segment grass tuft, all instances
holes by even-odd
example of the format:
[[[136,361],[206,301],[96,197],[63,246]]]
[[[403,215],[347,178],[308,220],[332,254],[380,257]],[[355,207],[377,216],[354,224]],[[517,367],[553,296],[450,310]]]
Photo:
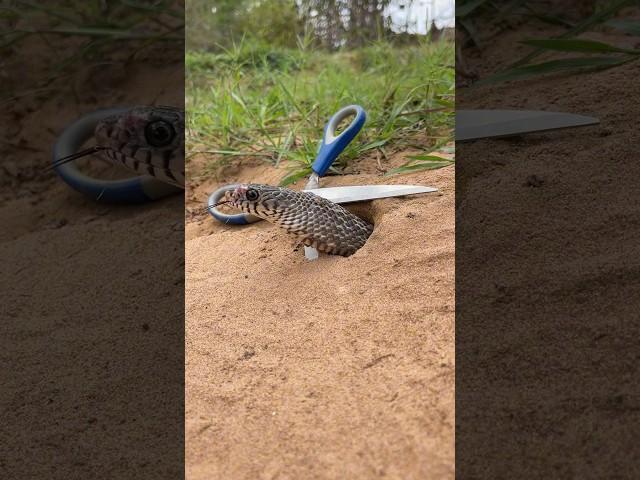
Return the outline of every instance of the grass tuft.
[[[484,0],[461,0],[456,9],[457,19],[477,47],[481,47],[482,39],[478,36],[479,25],[483,26],[485,30],[491,30],[490,25],[502,32],[507,25],[500,25],[501,21],[511,17],[535,18],[542,21],[563,27],[567,29],[555,38],[535,39],[524,39],[520,42],[534,48],[523,57],[515,61],[506,69],[475,82],[472,87],[557,73],[579,74],[612,68],[640,59],[640,50],[626,48],[577,37],[584,32],[608,27],[633,35],[640,34],[640,22],[613,18],[623,9],[638,2],[634,0],[609,0],[596,5],[592,14],[577,23],[571,22],[563,18],[546,15],[539,12],[545,7],[538,2],[523,0],[516,0],[497,2],[488,2]],[[568,52],[581,54],[582,56],[570,58],[557,58],[533,64],[534,59],[542,55],[551,55]],[[609,54],[606,56],[592,56],[595,54]]]
[[[362,49],[332,53],[312,50],[305,43],[298,49],[275,48],[244,39],[239,45],[219,52],[186,52],[186,69],[187,147],[191,155],[199,151],[212,155],[207,171],[215,171],[215,165],[224,165],[231,156],[257,156],[275,165],[286,161],[291,167],[281,182],[284,186],[309,174],[327,119],[340,108],[349,104],[360,104],[367,112],[367,121],[363,130],[338,158],[331,171],[338,175],[353,160],[383,149],[399,149],[419,145],[427,153],[442,137],[451,140],[453,132],[455,83],[453,67],[454,45],[446,42],[425,42],[411,47],[395,48],[384,42],[374,43]]]

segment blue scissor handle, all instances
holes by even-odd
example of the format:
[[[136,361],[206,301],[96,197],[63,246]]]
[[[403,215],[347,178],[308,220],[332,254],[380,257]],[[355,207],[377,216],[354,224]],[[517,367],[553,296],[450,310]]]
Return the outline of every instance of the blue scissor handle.
[[[261,218],[253,215],[243,213],[237,214],[226,214],[219,211],[214,205],[221,200],[226,192],[234,190],[239,184],[229,184],[231,185],[226,185],[220,188],[211,194],[208,199],[207,208],[210,214],[217,220],[225,224],[240,225],[244,225],[262,220]]]
[[[72,161],[55,167],[57,174],[74,189],[99,201],[118,203],[139,203],[162,198],[169,195],[184,191],[178,187],[164,183],[149,176],[141,176],[119,180],[104,180],[91,177],[82,173]],[[53,161],[76,153],[84,143],[93,136],[95,128],[100,121],[110,116],[123,113],[131,109],[133,107],[117,107],[95,111],[84,116],[68,126],[58,138],[53,149]]]
[[[366,112],[360,105],[350,105],[343,108],[333,115],[325,127],[324,134],[317,156],[312,165],[312,170],[319,176],[323,176],[328,170],[332,164],[339,155],[361,130],[366,120]],[[340,122],[352,115],[356,115],[351,123],[343,132],[336,136],[336,131]]]

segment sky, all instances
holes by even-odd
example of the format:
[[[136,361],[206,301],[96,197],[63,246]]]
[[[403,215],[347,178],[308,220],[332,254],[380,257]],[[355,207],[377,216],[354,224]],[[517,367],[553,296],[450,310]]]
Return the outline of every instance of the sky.
[[[455,21],[455,0],[413,0],[413,2],[406,0],[397,0],[392,2],[387,9],[387,15],[391,16],[393,23],[399,25],[405,25],[408,16],[410,29],[408,33],[426,34],[431,19],[435,20],[437,28],[450,27],[454,27]]]

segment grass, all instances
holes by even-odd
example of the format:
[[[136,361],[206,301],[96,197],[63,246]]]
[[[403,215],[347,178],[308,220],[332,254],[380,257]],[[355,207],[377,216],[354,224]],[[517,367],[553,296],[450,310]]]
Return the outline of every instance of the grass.
[[[119,0],[111,2],[74,2],[70,0],[57,1],[55,7],[43,3],[20,0],[11,0],[0,6],[0,53],[5,59],[19,55],[24,45],[31,51],[37,45],[44,52],[48,52],[50,61],[40,66],[41,75],[36,84],[28,85],[16,82],[16,87],[4,89],[0,96],[0,106],[24,97],[53,92],[66,88],[69,82],[53,87],[54,82],[63,80],[81,68],[91,65],[97,65],[112,57],[113,52],[127,51],[127,56],[123,62],[134,62],[139,53],[151,46],[160,42],[181,52],[183,46],[184,15],[179,3],[173,0],[159,0],[152,3],[135,0]]]
[[[363,130],[341,155],[332,169],[333,174],[340,173],[353,160],[369,154],[386,155],[389,151],[415,146],[426,153],[452,140],[454,113],[454,47],[452,43],[424,41],[419,45],[397,49],[382,41],[359,50],[331,54],[311,49],[303,40],[297,49],[275,49],[263,44],[245,41],[234,47],[218,52],[186,52],[187,159],[197,153],[209,155],[208,170],[213,171],[236,156],[258,157],[274,165],[287,161],[291,167],[281,183],[285,186],[309,174],[326,121],[340,108],[349,104],[360,104],[367,112],[368,118]],[[429,168],[434,167],[426,161],[411,159],[408,171],[419,169],[416,164]]]
[[[640,50],[621,48],[614,45],[577,38],[582,32],[603,28],[616,30],[631,35],[640,35],[640,21],[611,19],[624,8],[637,3],[637,0],[612,0],[600,2],[592,15],[576,23],[564,18],[541,13],[541,6],[534,1],[514,0],[507,2],[492,2],[485,0],[467,0],[461,2],[456,11],[458,21],[464,28],[475,45],[481,48],[482,42],[477,32],[482,29],[481,24],[485,26],[491,23],[496,26],[505,19],[516,16],[529,17],[565,28],[564,32],[553,38],[533,39],[523,39],[519,42],[534,48],[527,55],[514,61],[508,68],[474,83],[475,86],[518,80],[543,75],[561,73],[585,73],[619,66],[640,59]],[[545,61],[534,63],[534,59],[543,54],[551,55],[559,53],[565,54],[572,53],[573,57],[552,58]]]

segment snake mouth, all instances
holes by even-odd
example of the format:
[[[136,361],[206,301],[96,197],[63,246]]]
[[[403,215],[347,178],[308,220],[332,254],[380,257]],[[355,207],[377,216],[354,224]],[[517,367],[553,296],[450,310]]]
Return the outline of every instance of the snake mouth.
[[[227,205],[235,208],[242,209],[242,199],[247,189],[247,185],[240,185],[234,189],[226,191],[222,199],[214,204],[206,206],[208,209],[218,207],[223,205]]]

